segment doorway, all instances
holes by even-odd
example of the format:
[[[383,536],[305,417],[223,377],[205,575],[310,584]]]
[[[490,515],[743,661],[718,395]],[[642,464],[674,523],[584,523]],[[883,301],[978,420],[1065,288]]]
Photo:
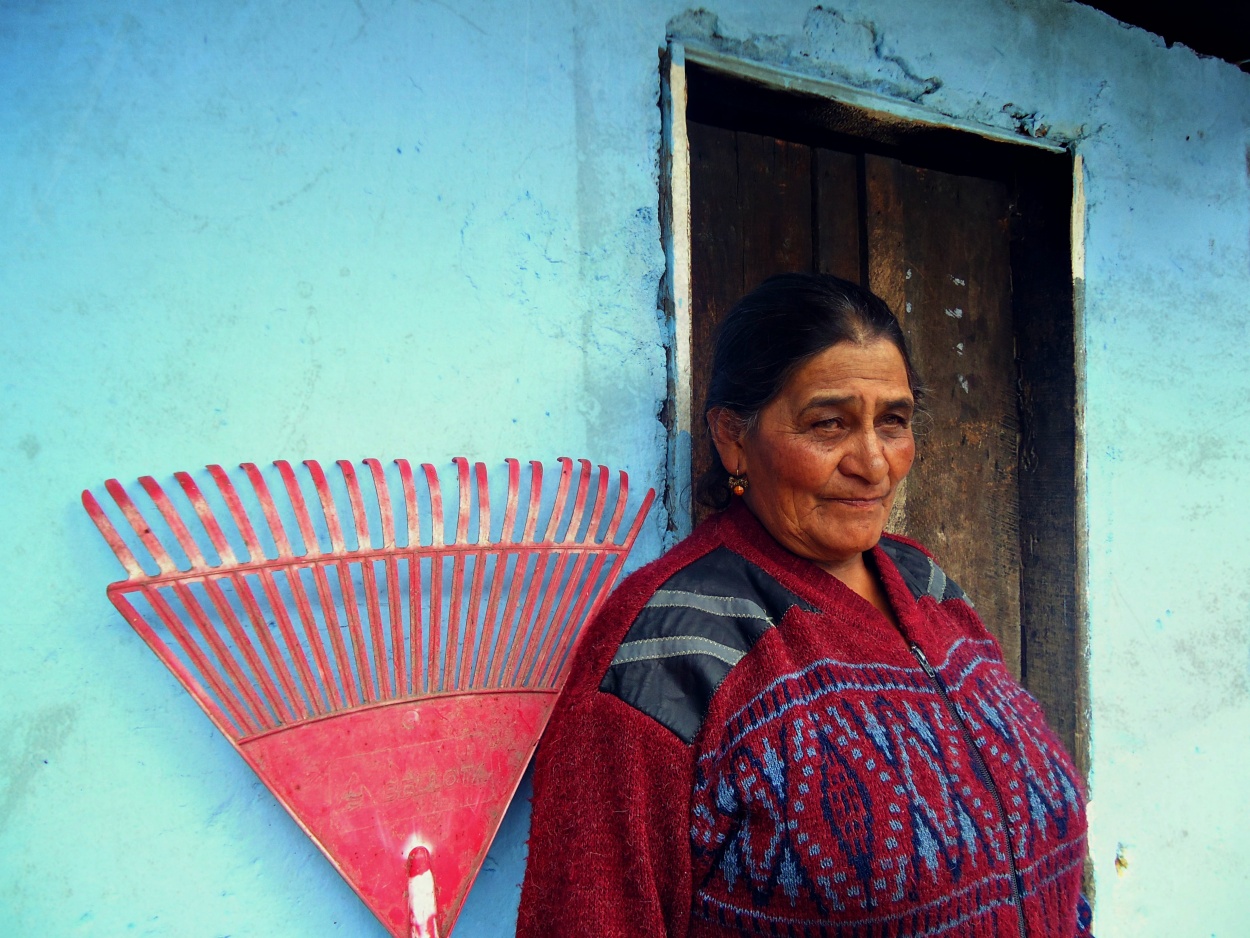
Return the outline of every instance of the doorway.
[[[1085,770],[1083,629],[1076,585],[1076,383],[1071,221],[1074,169],[1071,155],[1058,147],[1007,142],[967,129],[911,119],[796,85],[679,48],[667,63],[666,129],[672,160],[666,218],[670,294],[675,333],[671,372],[669,509],[682,525],[698,521],[699,509],[690,502],[691,485],[712,459],[701,411],[715,327],[736,299],[773,272],[826,271],[867,286],[888,302],[902,322],[927,391],[914,465],[891,527],[924,543],[971,597],[1022,682],[1041,702],[1052,725]]]

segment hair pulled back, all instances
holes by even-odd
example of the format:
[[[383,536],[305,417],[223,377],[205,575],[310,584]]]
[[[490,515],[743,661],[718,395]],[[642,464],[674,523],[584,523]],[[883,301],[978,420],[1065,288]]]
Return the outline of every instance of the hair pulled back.
[[[902,356],[912,394],[919,404],[923,386],[913,365],[902,329],[887,304],[873,293],[853,283],[831,275],[791,273],[770,277],[736,303],[716,331],[711,373],[703,412],[705,421],[713,408],[728,408],[742,421],[743,431],[750,430],[760,411],[780,392],[791,375],[808,359],[844,341],[863,345],[883,338],[893,344]],[[728,474],[709,435],[712,452],[711,467],[696,481],[695,494],[700,503],[721,510],[729,504]]]

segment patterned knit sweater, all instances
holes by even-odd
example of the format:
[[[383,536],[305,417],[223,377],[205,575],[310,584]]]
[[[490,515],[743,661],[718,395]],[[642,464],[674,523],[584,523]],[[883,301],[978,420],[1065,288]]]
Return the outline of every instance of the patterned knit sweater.
[[[993,640],[958,587],[912,542],[888,536],[867,554],[899,622],[899,628],[841,582],[779,546],[744,507],[738,505],[705,523],[670,553],[628,577],[590,627],[538,753],[529,859],[518,925],[519,936],[768,936],[1075,938],[1088,935],[1088,908],[1078,892],[1085,849],[1084,798],[1078,774],[1032,698],[1012,679]]]

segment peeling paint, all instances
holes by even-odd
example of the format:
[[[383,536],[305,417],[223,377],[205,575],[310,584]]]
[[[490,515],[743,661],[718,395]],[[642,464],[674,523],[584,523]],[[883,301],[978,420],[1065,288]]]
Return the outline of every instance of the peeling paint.
[[[729,26],[716,14],[702,8],[687,11],[669,19],[666,32],[671,40],[700,43],[725,54],[762,64],[795,69],[801,72],[903,100],[919,102],[942,87],[939,77],[922,75],[896,49],[889,34],[869,19],[859,18],[820,6],[810,8],[798,36],[761,33]]]

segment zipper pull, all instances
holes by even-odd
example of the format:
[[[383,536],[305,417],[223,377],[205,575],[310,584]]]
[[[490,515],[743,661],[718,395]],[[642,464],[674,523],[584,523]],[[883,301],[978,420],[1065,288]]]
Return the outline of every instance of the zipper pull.
[[[909,643],[909,648],[913,655],[916,657],[922,668],[931,679],[937,680],[938,676],[935,670],[931,665],[921,649],[914,643]]]

